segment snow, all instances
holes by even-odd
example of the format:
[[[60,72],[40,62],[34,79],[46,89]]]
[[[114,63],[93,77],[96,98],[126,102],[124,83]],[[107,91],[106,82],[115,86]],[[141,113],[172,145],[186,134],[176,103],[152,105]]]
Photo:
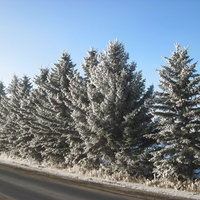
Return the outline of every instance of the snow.
[[[92,177],[87,175],[83,175],[74,171],[66,169],[60,169],[53,167],[44,165],[38,165],[37,163],[24,161],[24,160],[13,158],[8,158],[7,156],[1,155],[0,156],[0,163],[3,163],[8,164],[27,169],[36,170],[42,172],[50,173],[55,175],[77,179],[79,179],[92,182],[100,183],[112,185],[119,186],[131,189],[135,189],[144,191],[148,192],[152,192],[171,196],[188,198],[193,199],[200,200],[200,193],[190,192],[181,191],[170,189],[166,189],[154,187],[150,187],[143,184],[138,183],[126,182],[118,181],[114,181],[103,179]]]

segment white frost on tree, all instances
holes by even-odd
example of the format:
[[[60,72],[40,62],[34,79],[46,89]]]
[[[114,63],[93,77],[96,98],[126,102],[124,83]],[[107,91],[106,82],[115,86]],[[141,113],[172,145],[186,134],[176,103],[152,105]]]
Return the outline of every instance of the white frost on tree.
[[[192,59],[189,58],[188,53],[188,48],[180,49],[180,44],[175,44],[175,51],[172,51],[172,54],[170,58],[164,57],[168,65],[162,66],[162,70],[157,70],[161,79],[160,84],[161,92],[157,92],[152,104],[153,114],[158,122],[158,133],[150,135],[160,144],[161,149],[153,153],[154,157],[152,160],[155,166],[155,171],[159,176],[168,178],[173,177],[193,178],[195,169],[200,168],[200,118],[199,120],[200,112],[200,75],[196,73],[196,63],[191,64]]]
[[[4,127],[6,123],[7,116],[9,115],[7,104],[8,99],[6,95],[5,88],[5,87],[2,81],[0,81],[0,152],[5,153],[9,152],[8,151],[7,144],[8,146],[8,140],[7,133],[5,131]]]
[[[68,76],[68,77],[70,81],[70,87],[68,92],[64,92],[67,98],[65,98],[70,100],[70,102],[65,101],[66,105],[70,107],[71,111],[71,115],[73,119],[73,125],[74,129],[72,133],[69,138],[70,150],[70,159],[72,163],[72,165],[80,165],[83,169],[88,167],[89,165],[88,161],[87,160],[87,154],[85,150],[85,143],[87,142],[83,136],[86,132],[89,132],[89,128],[87,122],[87,115],[88,117],[90,103],[88,97],[87,87],[87,83],[90,82],[91,73],[89,69],[96,66],[98,63],[97,57],[98,55],[97,51],[95,49],[91,48],[88,52],[88,57],[84,58],[85,62],[82,65],[85,75],[84,79],[78,72],[74,71],[74,76]]]
[[[67,92],[69,87],[69,81],[67,75],[71,76],[74,74],[72,72],[75,65],[72,63],[69,53],[63,52],[58,62],[54,64],[54,68],[51,68],[50,72],[43,70],[41,75],[35,80],[39,87],[35,92],[35,104],[37,108],[35,115],[37,119],[37,122],[34,127],[39,130],[37,134],[35,131],[36,136],[34,142],[40,150],[42,159],[48,162],[52,162],[54,164],[65,163],[65,160],[69,153],[69,149],[68,138],[71,131],[71,122],[70,111],[64,102],[64,100],[67,101],[63,92],[63,91]],[[37,101],[38,95],[36,94],[40,94],[41,100]]]
[[[80,138],[84,141],[82,148],[85,156],[80,163],[84,166],[90,169],[104,167],[108,166],[114,170],[125,170],[133,171],[134,165],[136,166],[143,157],[145,150],[149,144],[149,140],[143,136],[151,132],[151,127],[149,124],[151,116],[148,112],[148,108],[145,108],[146,100],[152,97],[153,88],[151,87],[145,92],[145,80],[142,79],[142,72],[135,72],[136,63],[127,64],[129,57],[124,49],[124,45],[115,40],[114,42],[110,42],[108,48],[104,52],[97,55],[97,52],[92,48],[88,53],[88,57],[84,58],[83,70],[84,70],[86,77],[82,82],[83,92],[82,94],[80,86],[74,87],[80,79],[71,81],[70,91],[72,103],[74,107],[72,114],[77,130],[80,134]]]
[[[19,106],[17,116],[17,122],[19,127],[16,131],[17,135],[17,137],[15,141],[15,147],[12,148],[17,148],[17,149],[19,152],[19,156],[23,158],[29,158],[30,156],[30,144],[33,137],[33,135],[30,128],[32,119],[32,108],[29,104],[29,99],[32,89],[32,84],[29,77],[28,77],[24,75],[19,81],[17,90],[17,94],[19,101]]]

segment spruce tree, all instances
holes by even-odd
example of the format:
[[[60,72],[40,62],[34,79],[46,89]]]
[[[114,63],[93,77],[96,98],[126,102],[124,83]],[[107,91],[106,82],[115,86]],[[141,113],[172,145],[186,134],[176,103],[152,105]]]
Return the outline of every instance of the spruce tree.
[[[30,158],[31,147],[30,145],[33,138],[33,135],[30,128],[31,127],[31,123],[33,119],[33,108],[31,104],[30,106],[30,96],[32,89],[32,84],[29,77],[28,77],[24,75],[19,81],[17,90],[17,94],[19,101],[19,106],[17,114],[19,129],[15,131],[18,133],[18,136],[16,140],[15,141],[15,145],[17,148],[19,152],[19,156],[23,158]]]
[[[7,108],[8,113],[6,116],[6,122],[4,126],[2,128],[3,133],[6,134],[7,140],[7,151],[8,155],[15,156],[19,156],[19,152],[17,146],[16,148],[15,142],[19,136],[18,134],[19,132],[18,131],[20,128],[18,121],[19,117],[18,117],[20,105],[20,99],[17,92],[18,90],[19,79],[18,78],[16,75],[13,75],[11,82],[6,89],[6,91],[9,97],[8,97],[7,101],[4,101],[4,105],[3,106]]]
[[[74,75],[72,76],[68,76],[68,77],[70,81],[70,87],[68,92],[64,92],[67,98],[65,98],[70,100],[70,104],[69,102],[65,102],[67,105],[71,110],[71,115],[73,119],[72,125],[74,129],[73,130],[73,134],[71,134],[69,139],[70,149],[70,154],[72,165],[80,165],[83,169],[88,167],[87,155],[84,148],[86,147],[85,142],[86,142],[82,136],[85,132],[89,131],[87,125],[88,127],[87,121],[87,117],[89,110],[89,101],[87,91],[87,84],[90,80],[91,75],[91,71],[89,70],[91,67],[95,67],[98,63],[97,56],[98,58],[98,51],[91,47],[91,49],[86,53],[88,53],[88,57],[84,57],[84,63],[82,64],[82,68],[84,72],[84,77],[80,76],[80,74],[76,72],[78,71],[73,71]]]
[[[153,90],[151,86],[146,93],[145,90],[145,82],[142,78],[141,72],[135,72],[136,64],[134,63],[128,64],[129,55],[124,51],[124,45],[117,41],[110,42],[108,48],[102,53],[95,56],[89,52],[88,58],[84,58],[85,62],[83,66],[84,71],[87,76],[84,90],[86,93],[83,98],[72,98],[72,104],[76,107],[73,111],[72,115],[76,123],[76,127],[79,133],[81,138],[84,142],[84,154],[88,155],[82,160],[82,164],[89,169],[98,168],[105,165],[113,168],[113,170],[118,170],[124,169],[133,171],[133,168],[141,159],[144,149],[148,146],[144,135],[150,133],[151,129],[148,124],[151,118],[145,105],[147,99],[151,98]],[[73,87],[74,83],[72,80],[71,85],[71,93],[73,97],[74,92]],[[76,95],[80,97],[81,90],[75,92]],[[98,60],[93,59],[94,57]]]
[[[44,160],[43,151],[45,151],[45,147],[44,143],[46,142],[47,138],[51,133],[51,128],[48,126],[49,120],[48,120],[50,116],[48,111],[50,108],[50,104],[48,101],[48,95],[43,87],[43,85],[47,80],[48,75],[49,73],[49,69],[47,68],[41,68],[40,70],[40,74],[35,76],[34,80],[33,81],[36,85],[37,86],[32,92],[30,98],[30,102],[31,104],[33,109],[34,109],[32,113],[34,118],[35,119],[31,121],[31,131],[34,136],[32,140],[30,145],[31,149],[30,154],[31,158],[36,161],[41,162]],[[46,160],[48,160],[47,157]]]
[[[6,95],[5,88],[5,87],[2,81],[0,81],[0,151],[1,153],[5,153],[7,152],[7,148],[8,142],[7,135],[4,130],[4,127],[6,123],[7,115],[8,117],[8,112],[7,105],[6,105],[8,100]]]
[[[69,53],[63,52],[58,62],[54,64],[54,68],[51,69],[47,76],[45,81],[39,80],[36,81],[42,82],[39,87],[36,93],[40,93],[41,98],[41,102],[36,101],[37,112],[35,114],[39,125],[41,129],[38,133],[36,138],[39,141],[34,143],[41,144],[41,154],[44,160],[52,162],[53,164],[64,163],[66,162],[70,149],[69,150],[68,138],[71,131],[71,122],[70,111],[63,100],[68,101],[65,96],[63,92],[67,92],[69,87],[69,81],[66,75],[73,76],[72,72],[75,65],[72,63]],[[41,76],[42,79],[42,73]]]
[[[160,150],[153,152],[154,157],[152,160],[155,166],[155,171],[160,177],[171,178],[177,177],[190,178],[194,177],[195,170],[200,168],[200,122],[199,118],[200,112],[200,76],[195,69],[197,63],[191,64],[192,60],[188,55],[188,48],[180,49],[180,44],[175,44],[175,51],[172,51],[172,54],[170,58],[164,57],[167,63],[167,66],[162,66],[162,70],[157,70],[161,79],[160,84],[161,92],[157,92],[152,104],[153,114],[158,123],[158,127],[159,132],[150,136],[159,142]]]

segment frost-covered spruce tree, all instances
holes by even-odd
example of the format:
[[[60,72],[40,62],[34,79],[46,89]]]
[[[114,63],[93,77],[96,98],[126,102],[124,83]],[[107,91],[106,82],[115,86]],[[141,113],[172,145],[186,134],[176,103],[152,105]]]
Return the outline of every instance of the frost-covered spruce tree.
[[[33,81],[37,87],[32,91],[30,98],[30,105],[32,105],[33,110],[32,114],[34,119],[31,121],[31,125],[30,127],[31,131],[34,136],[30,144],[31,149],[30,154],[31,159],[36,160],[34,161],[42,162],[44,158],[43,153],[44,150],[45,152],[45,147],[44,143],[46,142],[48,135],[51,135],[52,131],[51,132],[51,127],[49,127],[49,119],[50,115],[48,111],[51,107],[49,102],[48,99],[48,95],[44,88],[43,89],[43,85],[47,80],[47,78],[49,73],[49,69],[45,68],[41,68],[40,70],[40,74],[35,76]]]
[[[64,103],[70,108],[71,112],[72,119],[73,119],[71,124],[72,128],[71,133],[68,138],[69,145],[70,149],[70,154],[68,158],[68,159],[71,164],[71,166],[78,165],[79,165],[84,168],[85,167],[83,164],[82,160],[85,160],[86,156],[87,156],[84,150],[85,143],[82,138],[81,135],[82,130],[86,128],[85,123],[86,125],[86,117],[89,104],[87,96],[87,91],[85,85],[85,80],[84,78],[80,76],[80,74],[75,71],[74,72],[74,76],[72,77],[68,77],[70,81],[70,85],[69,92],[64,92],[66,96],[66,100],[71,100]]]
[[[87,120],[86,116],[88,115],[89,103],[89,101],[87,91],[87,84],[90,80],[91,75],[90,74],[89,68],[94,67],[98,64],[98,60],[97,59],[98,55],[97,51],[93,48],[92,48],[86,53],[88,53],[88,57],[84,57],[84,62],[82,65],[83,70],[85,74],[84,78],[78,73],[75,70],[73,76],[68,76],[68,77],[70,81],[70,87],[68,92],[64,92],[67,98],[65,98],[70,100],[70,104],[69,102],[65,102],[71,110],[72,114],[71,115],[73,119],[73,128],[74,126],[73,134],[71,134],[69,139],[70,149],[70,159],[72,163],[72,165],[76,165],[78,164],[83,168],[87,168],[88,165],[87,156],[84,149],[85,145],[84,137],[83,139],[82,134],[83,133],[87,132],[88,127],[87,126]]]
[[[19,106],[17,114],[16,112],[17,117],[17,121],[19,126],[19,129],[15,131],[19,134],[18,135],[15,141],[15,145],[19,152],[19,156],[23,158],[29,158],[30,156],[31,148],[30,144],[33,137],[33,135],[30,128],[31,127],[31,123],[33,119],[33,108],[31,104],[30,106],[30,96],[32,89],[32,84],[29,77],[28,77],[24,75],[19,81],[17,88],[17,96],[19,100]]]
[[[25,108],[26,101],[30,93],[32,86],[30,82],[30,80],[27,76],[23,76],[20,80],[14,75],[12,80],[7,89],[7,92],[9,96],[6,103],[5,101],[4,104],[4,108],[6,107],[9,114],[7,115],[6,119],[6,123],[3,127],[3,132],[7,135],[8,141],[8,153],[13,156],[17,156],[21,157],[21,153],[23,153],[28,150],[24,147],[28,147],[27,142],[28,144],[28,140],[30,140],[31,134],[27,132],[27,128],[30,124],[28,119],[26,115],[25,117],[25,112],[29,112]]]
[[[38,139],[43,141],[42,146],[43,151],[42,152],[42,156],[44,160],[52,162],[55,164],[60,163],[64,163],[70,151],[68,143],[68,138],[71,131],[71,122],[70,111],[64,102],[64,100],[67,101],[63,91],[68,91],[69,83],[67,76],[71,76],[73,75],[72,71],[75,65],[72,62],[69,54],[64,52],[63,52],[58,62],[54,64],[54,68],[51,69],[47,77],[47,80],[43,82],[40,86],[40,92],[46,95],[42,102],[37,102],[38,111],[36,115],[37,115],[38,120],[41,124],[41,130],[38,135]],[[44,101],[47,99],[47,102]],[[45,131],[42,130],[45,129]]]
[[[151,118],[145,105],[147,99],[151,98],[153,91],[152,86],[145,92],[145,81],[142,77],[142,72],[136,72],[136,63],[127,64],[129,57],[124,48],[124,45],[117,41],[110,42],[106,51],[98,57],[100,63],[97,68],[91,68],[91,82],[88,86],[88,90],[92,111],[88,121],[92,131],[96,129],[97,138],[91,139],[93,145],[100,145],[106,143],[98,153],[104,161],[108,159],[113,166],[117,166],[117,170],[128,170],[128,172],[133,172],[139,164],[143,157],[145,149],[150,145],[147,140],[142,136],[151,132],[151,127],[149,125]],[[95,151],[91,151],[92,154]]]
[[[100,166],[107,165],[117,168],[112,170],[132,169],[141,159],[143,153],[146,146],[148,146],[146,140],[143,136],[150,132],[150,126],[148,124],[151,118],[145,105],[146,99],[151,98],[152,92],[152,87],[145,93],[145,86],[141,72],[135,72],[136,63],[127,64],[129,56],[124,49],[124,45],[117,41],[111,42],[103,54],[99,54],[93,65],[88,64],[91,59],[85,59],[85,69],[87,65],[88,80],[86,84],[87,98],[84,100],[88,103],[83,105],[80,97],[77,102],[75,99],[72,103],[78,107],[73,113],[74,120],[76,121],[76,126],[81,138],[85,142],[84,152],[87,157],[82,160],[89,169],[94,168],[99,168]],[[92,57],[90,53],[88,57]],[[73,88],[70,92],[73,93]]]
[[[17,76],[15,75],[14,75],[11,81],[11,82],[6,89],[6,91],[9,97],[8,98],[7,102],[3,102],[5,103],[4,106],[5,107],[7,108],[9,114],[6,117],[6,124],[2,127],[2,131],[6,134],[8,143],[7,145],[7,149],[8,155],[15,155],[19,156],[19,152],[15,144],[15,142],[19,136],[19,132],[18,131],[20,128],[18,121],[19,117],[18,117],[20,105],[20,99],[18,95],[18,88],[19,80]]]
[[[5,90],[5,87],[2,81],[0,81],[0,153],[6,153],[7,151],[7,146],[8,142],[7,135],[4,130],[4,127],[6,123],[6,119],[8,115],[7,102],[8,99],[7,98]]]
[[[4,113],[5,115],[4,111],[5,113],[4,103],[3,105],[4,101],[7,101],[6,96],[5,88],[3,83],[4,82],[0,81],[0,128],[4,125],[6,121],[5,118]],[[7,116],[7,111],[6,114]]]
[[[160,177],[171,178],[177,177],[192,178],[196,169],[200,168],[200,122],[199,118],[200,114],[200,77],[195,68],[197,63],[190,64],[193,59],[188,58],[188,48],[180,49],[180,44],[175,44],[175,51],[172,51],[172,54],[170,58],[164,57],[167,62],[167,66],[162,66],[162,70],[157,70],[161,79],[160,84],[161,92],[157,92],[155,97],[153,100],[153,104],[152,108],[154,109],[153,113],[155,117],[159,122],[158,126],[159,132],[150,136],[158,141],[162,149],[153,153],[154,157],[153,159],[155,167],[155,171]]]

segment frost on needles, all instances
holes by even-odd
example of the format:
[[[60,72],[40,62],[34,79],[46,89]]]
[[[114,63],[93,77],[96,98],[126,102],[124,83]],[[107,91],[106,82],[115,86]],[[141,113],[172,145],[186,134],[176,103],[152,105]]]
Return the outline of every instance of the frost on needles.
[[[69,167],[79,167],[81,171],[99,170],[110,175],[119,173],[152,177],[153,173],[159,177],[172,179],[177,178],[193,178],[200,167],[200,122],[199,118],[200,112],[200,77],[195,68],[197,63],[193,63],[187,54],[188,48],[181,49],[178,43],[170,58],[164,57],[168,64],[158,71],[160,78],[160,92],[153,92],[153,86],[145,89],[145,80],[142,76],[142,72],[136,70],[137,64],[129,61],[129,56],[125,49],[123,44],[116,40],[109,43],[107,47],[102,53],[91,47],[82,65],[84,76],[79,75],[69,53],[63,51],[57,63],[51,68],[42,68],[39,75],[35,76],[33,81],[34,87],[27,75],[20,78],[14,75],[7,89],[0,81],[0,153],[13,157],[33,160],[39,163],[46,163],[56,166]]]
[[[147,101],[152,98],[153,88],[152,86],[145,92],[145,82],[140,71],[136,73],[136,62],[128,63],[129,56],[124,49],[124,45],[115,40],[114,42],[110,42],[104,53],[99,53],[92,48],[88,52],[88,57],[84,57],[84,62],[82,66],[85,73],[85,78],[81,78],[77,73],[74,79],[70,79],[70,93],[68,97],[72,103],[72,116],[75,123],[75,127],[82,142],[80,144],[82,148],[83,158],[79,161],[79,164],[89,169],[93,169],[106,168],[114,172],[122,170],[132,173],[141,171],[145,171],[142,164],[146,163],[147,155],[146,149],[152,145],[152,140],[144,138],[144,135],[151,133],[152,128],[151,123],[151,115],[146,107]]]
[[[153,158],[151,159],[155,167],[154,172],[158,174],[160,177],[173,178],[191,178],[195,177],[195,170],[200,169],[200,122],[199,118],[200,114],[200,75],[197,73],[195,68],[197,63],[191,63],[193,59],[188,56],[188,48],[180,49],[180,44],[175,44],[175,51],[172,51],[172,55],[170,58],[164,57],[167,63],[167,66],[161,66],[162,70],[157,70],[161,79],[160,84],[161,92],[156,92],[155,97],[152,101],[153,114],[156,120],[158,132],[149,136],[156,140],[159,144],[160,149],[158,151],[152,152]]]

